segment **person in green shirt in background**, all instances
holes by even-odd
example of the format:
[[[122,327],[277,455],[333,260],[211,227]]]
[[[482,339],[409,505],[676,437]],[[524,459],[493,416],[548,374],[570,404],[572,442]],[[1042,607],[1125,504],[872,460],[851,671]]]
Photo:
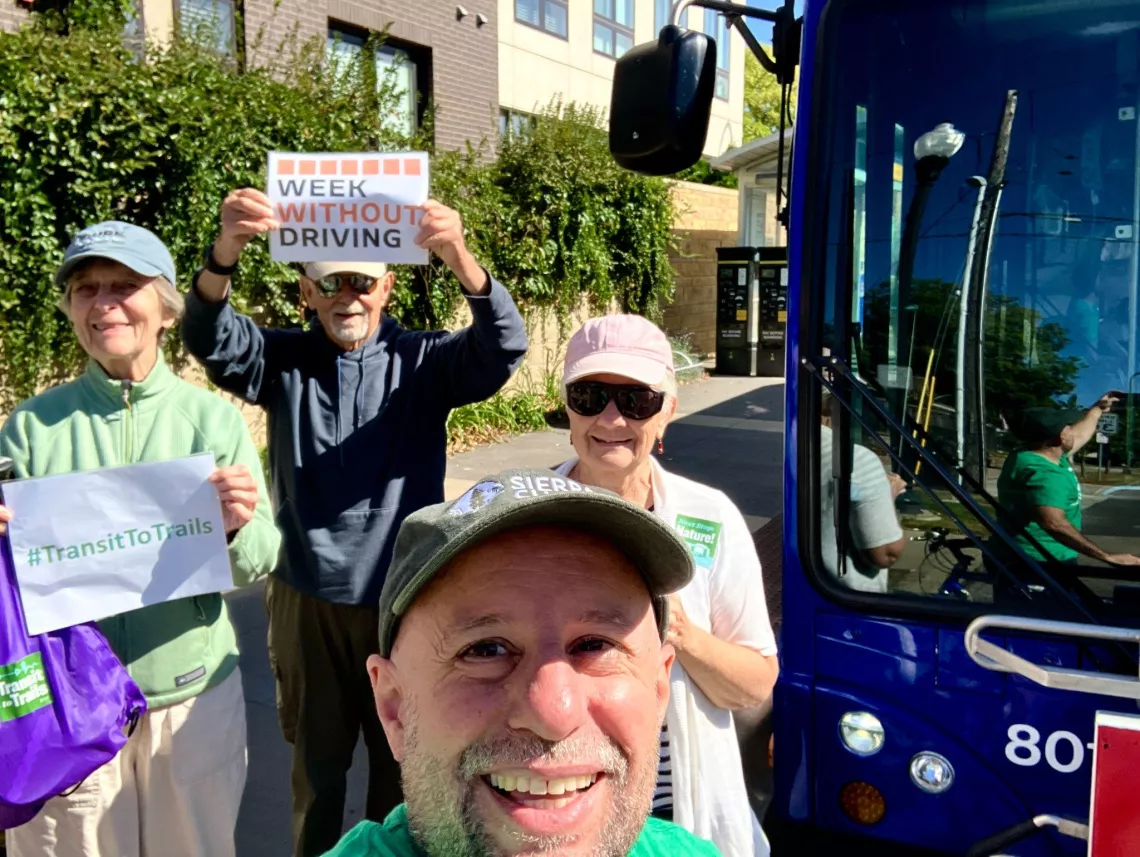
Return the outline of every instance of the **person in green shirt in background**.
[[[1067,564],[1076,564],[1081,554],[1109,564],[1123,566],[1140,566],[1140,558],[1129,554],[1110,554],[1082,535],[1082,497],[1080,485],[1070,461],[1095,435],[1100,418],[1118,401],[1114,394],[1106,394],[1088,411],[1045,407],[1027,409],[1010,426],[1025,445],[1007,457],[998,481],[998,500],[1011,531],[1027,554],[1043,562]]]
[[[405,800],[382,824],[364,820],[348,833],[327,857],[493,857],[524,854],[593,857],[704,857],[719,854],[713,845],[668,822],[649,817],[658,764],[658,738],[669,698],[669,672],[676,655],[666,640],[670,595],[690,582],[694,567],[687,547],[667,524],[607,490],[585,486],[547,470],[513,470],[484,478],[454,502],[426,507],[403,521],[380,598],[379,653],[367,662],[378,714],[401,772]]]

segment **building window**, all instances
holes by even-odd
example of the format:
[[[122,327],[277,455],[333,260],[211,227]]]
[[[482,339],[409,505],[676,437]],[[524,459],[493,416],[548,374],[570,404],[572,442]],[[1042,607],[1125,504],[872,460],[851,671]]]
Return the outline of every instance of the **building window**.
[[[633,0],[594,0],[593,47],[595,52],[618,59],[634,45],[633,29],[634,25]]]
[[[568,38],[568,23],[567,0],[515,0],[515,18],[518,22],[544,31],[564,39]]]
[[[535,119],[533,115],[501,107],[499,118],[499,135],[504,138],[525,136],[534,125]]]
[[[390,82],[393,89],[391,102],[385,105],[386,114],[383,118],[383,127],[395,133],[409,137],[414,135],[419,124],[420,93],[427,87],[422,84],[420,65],[409,51],[388,42],[375,49],[374,60],[378,88]],[[327,42],[327,57],[335,73],[348,69],[367,47],[368,33],[330,25]]]
[[[233,0],[177,0],[178,21],[182,32],[218,53],[227,56],[236,55],[234,4]]]
[[[655,36],[660,34],[661,30],[672,22],[672,4],[671,0],[655,0]]]
[[[704,23],[705,34],[714,38],[716,42],[717,54],[717,66],[715,92],[716,97],[723,100],[729,100],[730,52],[730,43],[731,33],[723,17],[714,11],[706,9]]]
[[[144,24],[142,17],[141,0],[134,0],[127,6],[123,34],[123,43],[139,60],[143,59],[145,52],[145,39]]]

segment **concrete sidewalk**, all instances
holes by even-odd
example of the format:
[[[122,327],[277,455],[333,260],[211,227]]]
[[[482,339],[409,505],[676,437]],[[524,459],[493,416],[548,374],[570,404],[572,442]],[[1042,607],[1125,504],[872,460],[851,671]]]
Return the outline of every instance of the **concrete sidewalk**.
[[[754,531],[780,510],[783,454],[783,379],[713,377],[681,387],[678,413],[666,436],[663,463],[667,469],[723,490],[740,508]],[[237,853],[241,857],[284,857],[291,854],[290,747],[282,739],[276,713],[274,680],[268,664],[263,586],[254,586],[226,597],[239,637],[242,676],[246,696],[249,743],[249,776],[238,820]],[[512,467],[553,467],[572,455],[568,430],[553,429],[518,437],[452,457],[448,464],[446,488],[449,497],[456,496],[484,475]],[[344,828],[348,829],[363,817],[366,786],[366,758],[360,741],[348,779]]]

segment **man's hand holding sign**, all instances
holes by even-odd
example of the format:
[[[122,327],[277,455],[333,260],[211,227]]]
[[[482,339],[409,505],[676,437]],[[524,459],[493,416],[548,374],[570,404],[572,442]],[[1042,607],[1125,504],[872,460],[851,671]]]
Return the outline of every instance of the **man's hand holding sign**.
[[[399,262],[427,263],[427,252],[433,252],[446,264],[469,295],[485,295],[490,289],[490,277],[466,247],[460,213],[427,196],[428,172],[426,156],[326,155],[290,155],[271,152],[269,167],[269,195],[253,188],[236,189],[222,202],[221,231],[213,246],[211,262],[198,278],[197,287],[207,300],[220,300],[227,294],[229,277],[247,243],[259,235],[269,235],[273,259],[306,263],[328,261]],[[392,286],[390,282],[379,284],[385,302]]]

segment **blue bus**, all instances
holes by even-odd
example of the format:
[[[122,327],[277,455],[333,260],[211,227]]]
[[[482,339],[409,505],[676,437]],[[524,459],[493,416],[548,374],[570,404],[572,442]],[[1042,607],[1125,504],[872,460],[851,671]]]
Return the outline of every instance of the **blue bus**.
[[[1044,857],[1139,854],[1137,783],[1109,761],[1122,744],[1100,737],[1112,724],[1134,731],[1139,713],[1140,569],[1128,565],[1140,551],[1140,475],[1135,453],[1140,382],[1140,1],[1123,0],[804,0],[802,18],[694,0],[725,13],[746,38],[742,19],[759,17],[776,25],[766,64],[788,83],[798,62],[798,104],[791,140],[781,670],[774,701],[774,791],[765,822],[776,855],[841,853]],[[699,158],[715,72],[711,39],[673,27],[620,60],[614,82],[610,146],[620,164],[650,174],[669,175]],[[1053,505],[1015,489],[1024,460],[1041,407],[1064,412],[1081,447],[1060,446],[1073,486],[1065,533],[1061,522],[1033,529]]]

